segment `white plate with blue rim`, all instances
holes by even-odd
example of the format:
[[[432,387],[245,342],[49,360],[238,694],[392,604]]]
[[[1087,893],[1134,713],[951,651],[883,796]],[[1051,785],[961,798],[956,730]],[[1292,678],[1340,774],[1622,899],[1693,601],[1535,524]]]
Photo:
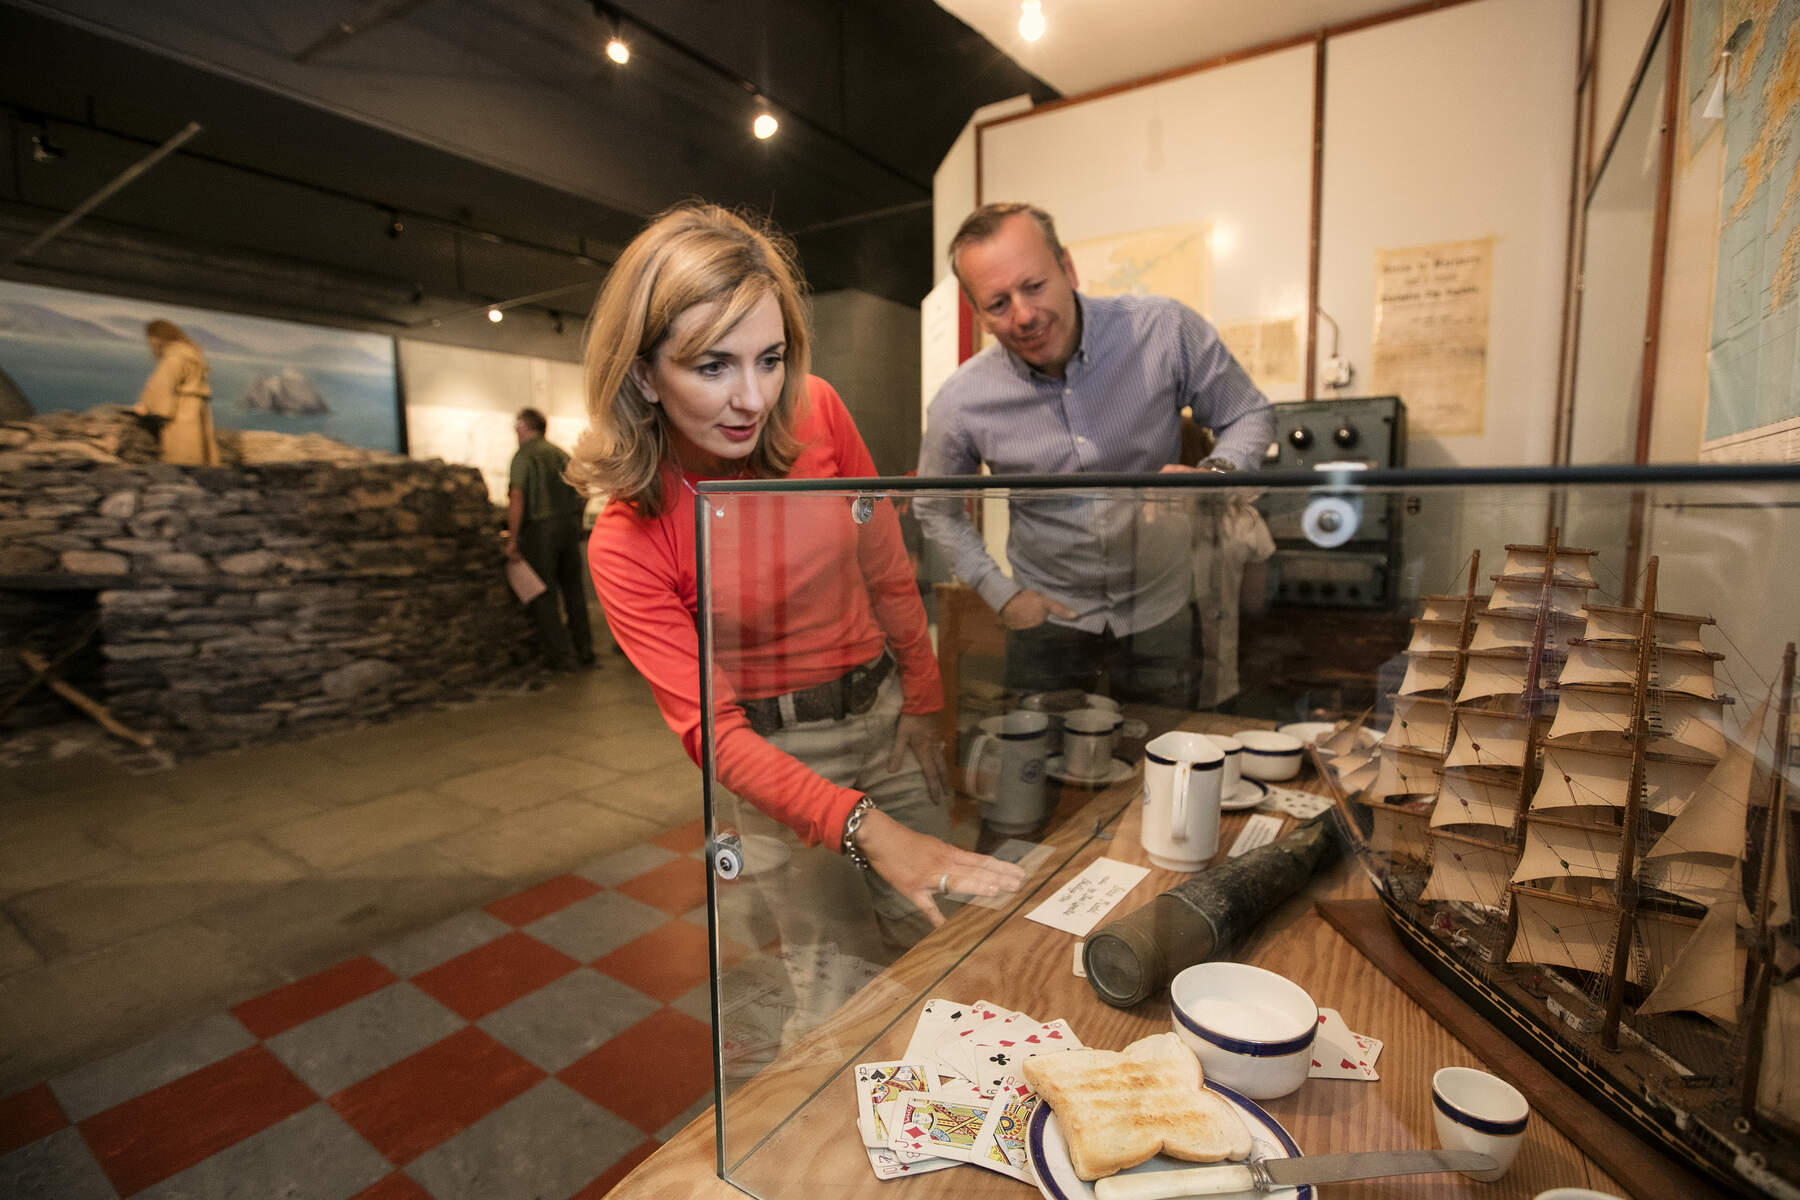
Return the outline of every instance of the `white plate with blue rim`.
[[[1049,1104],[1039,1103],[1028,1123],[1026,1149],[1040,1193],[1049,1200],[1094,1200],[1093,1184],[1076,1176],[1063,1133]],[[1242,1118],[1252,1137],[1251,1159],[1298,1157],[1302,1152],[1286,1130],[1253,1101],[1224,1086],[1208,1082],[1205,1087],[1226,1099]],[[1222,1200],[1267,1200],[1313,1200],[1315,1190],[1309,1185],[1266,1192],[1248,1191],[1231,1194]],[[1204,1166],[1159,1155],[1120,1174],[1140,1174]]]

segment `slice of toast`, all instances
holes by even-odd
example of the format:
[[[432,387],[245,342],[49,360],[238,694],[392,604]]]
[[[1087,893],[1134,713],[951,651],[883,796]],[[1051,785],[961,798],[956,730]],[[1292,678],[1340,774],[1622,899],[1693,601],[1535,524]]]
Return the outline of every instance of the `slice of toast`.
[[[1186,1161],[1205,1162],[1246,1158],[1252,1147],[1250,1132],[1238,1114],[1222,1096],[1204,1089],[1199,1060],[1174,1032],[1167,1032],[1133,1042],[1122,1052],[1086,1049],[1032,1057],[1022,1065],[1027,1082],[1057,1114],[1077,1176],[1090,1181],[1135,1166],[1160,1153]]]

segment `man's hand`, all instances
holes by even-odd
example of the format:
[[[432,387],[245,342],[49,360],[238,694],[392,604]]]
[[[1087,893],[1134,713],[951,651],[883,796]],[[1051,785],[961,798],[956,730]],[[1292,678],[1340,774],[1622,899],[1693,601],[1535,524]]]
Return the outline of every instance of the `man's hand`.
[[[909,828],[877,809],[866,814],[857,834],[857,844],[868,858],[872,869],[921,910],[935,928],[945,920],[933,897],[949,892],[980,896],[991,896],[1018,891],[1026,877],[1019,865],[964,850]]]
[[[520,561],[522,556],[516,535],[508,535],[505,540],[506,546],[506,558],[510,561]]]
[[[948,793],[943,743],[937,737],[935,714],[902,714],[898,719],[894,741],[886,765],[888,772],[895,773],[901,770],[905,751],[910,748],[919,762],[930,798],[936,804],[943,804]]]
[[[1005,629],[1021,630],[1035,627],[1044,623],[1051,615],[1072,621],[1077,614],[1064,604],[1033,590],[1025,589],[1013,596],[997,614]]]

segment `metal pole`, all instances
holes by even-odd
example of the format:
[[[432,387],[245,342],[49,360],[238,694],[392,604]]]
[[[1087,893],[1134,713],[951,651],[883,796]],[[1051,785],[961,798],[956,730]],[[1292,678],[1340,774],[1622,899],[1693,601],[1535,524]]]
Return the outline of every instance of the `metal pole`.
[[[185,127],[139,161],[128,167],[22,248],[8,257],[5,262],[11,263],[27,257],[57,237],[117,192],[130,184],[202,130],[202,126],[196,122],[189,122]]]

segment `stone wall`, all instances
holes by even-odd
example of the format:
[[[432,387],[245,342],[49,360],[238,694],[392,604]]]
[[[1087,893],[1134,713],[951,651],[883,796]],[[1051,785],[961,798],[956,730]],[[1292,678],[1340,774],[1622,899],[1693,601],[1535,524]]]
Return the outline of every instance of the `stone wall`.
[[[0,605],[0,620],[35,621],[33,628],[0,629],[5,641],[55,651],[91,619],[73,599],[88,592],[98,601],[99,699],[121,720],[179,755],[378,720],[405,708],[467,695],[474,685],[518,680],[533,667],[529,625],[506,585],[498,533],[505,523],[474,469],[331,446],[335,461],[281,461],[299,440],[267,434],[231,439],[235,465],[196,469],[146,461],[132,421],[117,409],[0,424],[0,593],[10,592],[14,603]],[[15,654],[0,669],[0,697],[23,679]],[[60,619],[47,619],[45,596],[61,596]]]

